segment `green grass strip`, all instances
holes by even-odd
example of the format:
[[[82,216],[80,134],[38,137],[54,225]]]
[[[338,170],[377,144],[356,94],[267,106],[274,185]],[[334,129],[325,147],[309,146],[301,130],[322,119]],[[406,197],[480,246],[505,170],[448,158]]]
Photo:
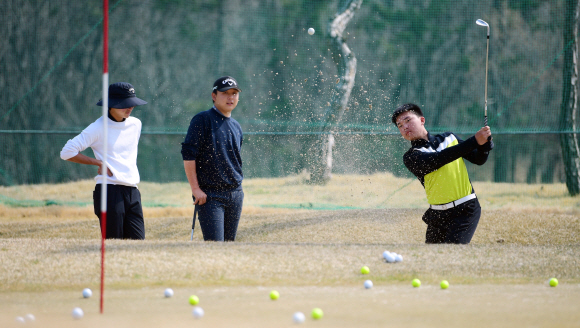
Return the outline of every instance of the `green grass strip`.
[[[34,207],[57,206],[66,206],[83,207],[94,204],[91,202],[84,202],[62,201],[49,199],[45,200],[20,200],[12,198],[2,195],[0,195],[0,204],[12,207]],[[141,205],[144,207],[179,207],[180,205],[160,203],[145,202]]]
[[[0,195],[0,203],[12,207],[33,207],[56,206],[86,206],[93,203],[83,202],[75,202],[52,200],[49,199],[45,200],[19,200],[2,195]]]

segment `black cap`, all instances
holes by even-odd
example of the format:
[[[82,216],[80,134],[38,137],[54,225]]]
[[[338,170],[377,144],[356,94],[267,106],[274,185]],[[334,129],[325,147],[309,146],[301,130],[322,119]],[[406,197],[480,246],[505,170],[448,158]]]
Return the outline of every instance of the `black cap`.
[[[238,86],[237,82],[233,77],[227,76],[223,76],[225,77],[221,77],[215,81],[213,87],[212,91],[218,91],[223,92],[230,89],[235,89],[241,92],[241,90]]]
[[[108,108],[128,108],[136,106],[148,104],[143,100],[136,97],[135,90],[133,86],[129,83],[125,82],[118,82],[110,85],[108,89]],[[102,99],[97,103],[98,107],[103,105]]]

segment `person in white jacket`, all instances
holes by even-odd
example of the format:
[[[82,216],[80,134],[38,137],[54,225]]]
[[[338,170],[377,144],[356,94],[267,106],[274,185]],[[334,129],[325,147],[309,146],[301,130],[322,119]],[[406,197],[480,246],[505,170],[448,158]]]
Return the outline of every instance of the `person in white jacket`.
[[[134,88],[130,83],[120,82],[109,85],[108,100],[109,113],[105,123],[102,116],[91,124],[78,135],[66,143],[60,154],[61,159],[72,162],[89,165],[94,165],[98,167],[95,189],[93,193],[94,211],[101,222],[101,186],[104,180],[101,171],[104,143],[103,124],[108,124],[107,153],[107,206],[106,233],[102,231],[102,221],[101,225],[101,231],[107,239],[145,239],[145,231],[140,192],[137,187],[140,177],[136,163],[138,146],[142,125],[140,120],[134,117],[130,117],[132,111],[136,106],[148,104],[147,102],[136,97]],[[95,159],[80,153],[89,147],[93,149]],[[102,99],[96,104],[102,107]]]

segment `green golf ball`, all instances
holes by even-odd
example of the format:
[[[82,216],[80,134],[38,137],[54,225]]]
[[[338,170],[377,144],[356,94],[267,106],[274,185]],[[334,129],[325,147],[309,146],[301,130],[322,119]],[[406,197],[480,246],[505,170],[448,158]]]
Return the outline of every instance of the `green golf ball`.
[[[276,300],[278,299],[280,295],[278,291],[274,290],[273,289],[270,293],[270,297],[272,300]]]
[[[321,319],[323,316],[323,311],[319,308],[314,308],[311,313],[312,318],[316,320]]]
[[[198,296],[195,295],[191,295],[189,298],[189,303],[192,305],[197,305],[199,303],[199,299]]]
[[[421,281],[418,279],[413,279],[412,282],[412,286],[417,288],[418,287],[422,286],[421,285]]]
[[[446,280],[442,280],[440,284],[441,289],[447,289],[449,286],[449,282]]]
[[[549,285],[552,287],[554,287],[558,286],[558,280],[555,278],[551,278],[549,281]]]

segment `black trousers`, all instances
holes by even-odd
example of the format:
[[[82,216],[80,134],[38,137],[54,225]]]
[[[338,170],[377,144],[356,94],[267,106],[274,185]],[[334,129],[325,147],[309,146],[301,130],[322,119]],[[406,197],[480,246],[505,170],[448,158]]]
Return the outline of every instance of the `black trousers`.
[[[107,185],[107,201],[106,224],[106,239],[137,239],[141,240],[145,239],[145,231],[140,191],[135,187],[119,185]],[[93,193],[94,207],[94,211],[98,218],[101,225],[102,232],[101,211],[101,184],[97,184]]]
[[[426,239],[426,243],[431,244],[447,243],[460,244],[469,244],[476,230],[481,214],[481,208],[477,198],[476,198],[452,208],[445,210],[440,210],[428,209],[423,216],[423,221],[427,224]]]

